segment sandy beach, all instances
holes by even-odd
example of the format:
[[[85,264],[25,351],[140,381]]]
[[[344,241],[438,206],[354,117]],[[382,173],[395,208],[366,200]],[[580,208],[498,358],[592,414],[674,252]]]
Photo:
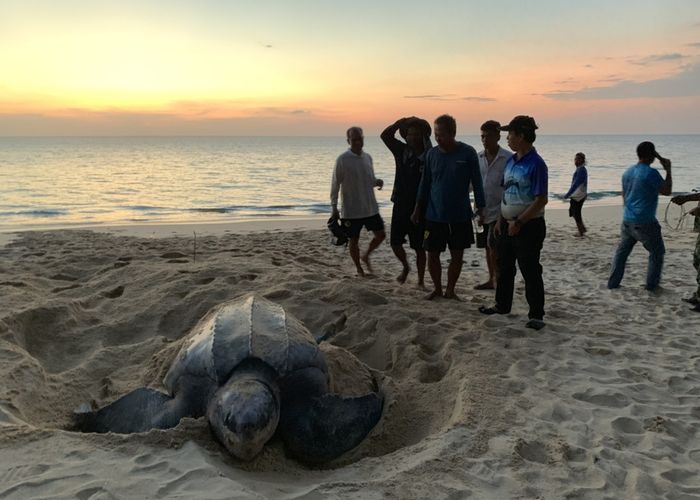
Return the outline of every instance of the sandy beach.
[[[424,301],[412,274],[402,287],[393,280],[401,268],[386,243],[374,254],[375,275],[357,279],[346,249],[330,246],[324,218],[224,224],[135,225],[2,234],[0,268],[0,498],[194,498],[531,499],[681,499],[700,498],[700,316],[680,300],[694,291],[692,253],[696,232],[663,228],[667,251],[661,290],[653,295],[643,290],[647,253],[638,245],[630,258],[622,288],[610,292],[605,285],[618,235],[621,207],[586,207],[583,214],[590,234],[581,240],[565,210],[547,211],[548,233],[543,252],[547,326],[539,332],[526,329],[527,309],[522,282],[518,275],[513,313],[499,317],[479,315],[477,306],[493,304],[493,292],[471,290],[487,276],[482,250],[468,249],[457,291],[464,301]],[[158,387],[187,332],[212,306],[253,291],[283,305],[315,334],[335,326],[328,343],[348,349],[378,374],[387,401],[381,421],[360,446],[318,470],[285,457],[281,442],[274,440],[250,463],[237,462],[212,436],[204,419],[184,419],[177,428],[130,435],[67,432],[72,410],[88,400],[103,405],[142,385]]]

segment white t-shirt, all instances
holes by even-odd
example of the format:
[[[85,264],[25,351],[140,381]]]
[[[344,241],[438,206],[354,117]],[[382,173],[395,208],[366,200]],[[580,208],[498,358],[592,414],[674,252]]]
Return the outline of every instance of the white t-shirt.
[[[511,152],[499,146],[499,150],[490,165],[487,158],[485,149],[478,153],[479,162],[486,202],[483,212],[484,222],[489,223],[496,222],[501,210],[501,204],[503,192],[503,180],[504,170],[508,159],[512,156]]]
[[[378,205],[375,197],[374,188],[376,181],[371,156],[363,151],[358,156],[349,149],[337,158],[333,174],[330,194],[332,207],[337,207],[339,194],[342,202],[341,217],[345,219],[357,219],[370,217],[379,213]]]

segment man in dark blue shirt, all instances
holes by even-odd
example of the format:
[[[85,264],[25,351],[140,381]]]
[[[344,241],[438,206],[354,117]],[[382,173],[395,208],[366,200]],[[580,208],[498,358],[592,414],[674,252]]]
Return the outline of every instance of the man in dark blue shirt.
[[[430,300],[437,297],[456,299],[455,286],[461,272],[464,249],[469,248],[474,241],[472,222],[472,212],[469,194],[470,186],[473,188],[478,215],[485,205],[485,200],[477,153],[473,147],[455,140],[456,134],[456,121],[450,115],[442,115],[434,121],[434,130],[437,146],[428,151],[415,209],[411,217],[414,224],[426,219],[426,226],[424,246],[428,254],[428,269],[435,288],[426,298]],[[448,269],[448,281],[443,295],[440,254],[449,246],[451,260]]]
[[[506,165],[504,173],[504,189],[500,216],[494,231],[498,238],[497,251],[500,274],[498,278],[496,293],[496,305],[492,307],[479,307],[480,312],[487,314],[509,314],[512,305],[517,262],[525,282],[526,296],[529,307],[527,327],[538,330],[545,326],[543,319],[545,296],[540,255],[546,233],[544,217],[544,208],[548,201],[548,168],[533,146],[536,136],[537,125],[533,117],[521,115],[515,117],[509,124],[500,129],[508,131],[507,141],[510,149],[515,152]]]
[[[426,262],[426,256],[423,247],[424,226],[413,224],[410,218],[415,207],[417,194],[425,161],[425,155],[432,145],[430,141],[431,127],[427,121],[415,117],[401,118],[385,129],[380,136],[384,143],[394,156],[396,168],[391,199],[393,206],[391,225],[390,242],[393,252],[404,267],[396,280],[400,283],[405,283],[410,269],[403,244],[407,235],[410,247],[415,250],[418,282],[418,288],[424,288],[424,277]],[[395,137],[397,130],[406,142],[402,142]]]

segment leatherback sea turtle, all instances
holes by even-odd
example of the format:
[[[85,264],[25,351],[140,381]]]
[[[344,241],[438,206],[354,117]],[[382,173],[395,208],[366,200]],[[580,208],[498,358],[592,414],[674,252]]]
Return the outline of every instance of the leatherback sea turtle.
[[[164,378],[164,385],[168,393],[145,387],[137,389],[97,411],[83,407],[75,412],[75,426],[82,432],[141,433],[154,428],[164,429],[176,426],[181,418],[206,416],[215,436],[235,456],[244,460],[252,459],[276,432],[281,436],[288,453],[302,461],[316,463],[330,460],[357,446],[377,423],[382,414],[383,398],[375,384],[374,391],[359,397],[345,397],[329,392],[329,373],[324,355],[311,333],[279,305],[252,294],[222,304],[214,308],[193,328]]]

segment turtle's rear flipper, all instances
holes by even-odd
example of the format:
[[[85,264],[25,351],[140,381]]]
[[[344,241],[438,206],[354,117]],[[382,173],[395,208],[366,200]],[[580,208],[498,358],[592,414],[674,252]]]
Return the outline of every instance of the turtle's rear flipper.
[[[283,405],[280,427],[282,437],[288,453],[301,461],[309,463],[319,463],[329,461],[357,446],[367,435],[380,419],[382,413],[383,399],[381,395],[374,393],[362,397],[346,398],[332,394],[328,394],[308,400],[290,404],[286,410]]]
[[[176,426],[182,416],[176,415],[174,401],[169,395],[153,389],[144,387],[135,390],[112,403],[96,411],[90,411],[83,405],[73,413],[73,428],[78,431],[103,433],[107,432],[128,433],[145,432],[154,428],[168,428]]]

